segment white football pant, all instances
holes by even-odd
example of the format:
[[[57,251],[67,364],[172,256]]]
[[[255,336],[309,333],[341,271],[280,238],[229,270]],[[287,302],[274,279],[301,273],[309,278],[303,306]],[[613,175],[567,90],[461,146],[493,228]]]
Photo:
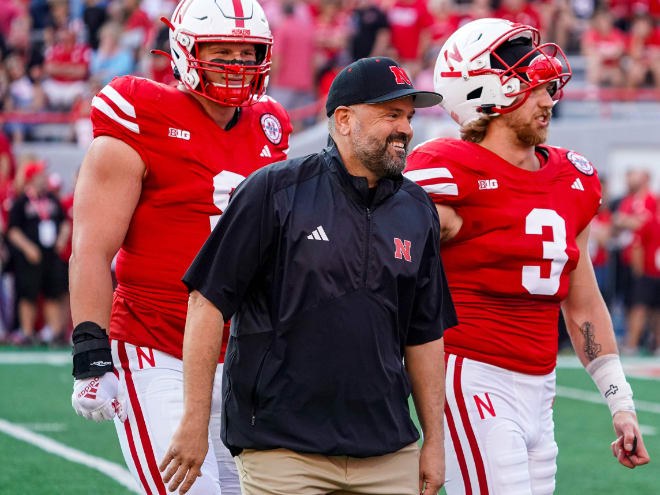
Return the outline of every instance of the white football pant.
[[[538,376],[519,373],[454,355],[447,354],[445,425],[446,477],[445,486],[448,495],[468,494],[479,495],[551,495],[555,487],[556,460],[558,449],[554,439],[554,427],[552,415],[552,406],[555,394],[555,372]]]
[[[178,426],[183,413],[183,362],[166,353],[145,347],[136,347],[128,343],[112,340],[112,351],[115,367],[119,373],[120,387],[126,387],[128,417],[124,423],[115,418],[115,424],[125,461],[143,493],[153,495],[166,495],[167,491],[158,468],[167,451],[173,434]],[[209,449],[201,469],[203,475],[197,479],[188,493],[192,495],[240,495],[240,486],[235,464],[231,455],[221,441],[220,434],[222,399],[221,389],[223,364],[219,364],[215,375],[209,431]]]

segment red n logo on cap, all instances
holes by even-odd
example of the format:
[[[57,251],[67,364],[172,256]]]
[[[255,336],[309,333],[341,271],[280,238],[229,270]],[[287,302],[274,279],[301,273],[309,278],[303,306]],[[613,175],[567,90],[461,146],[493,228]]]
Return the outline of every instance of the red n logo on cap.
[[[389,68],[395,76],[396,82],[398,84],[402,84],[413,85],[410,79],[401,67],[395,66],[389,66]]]

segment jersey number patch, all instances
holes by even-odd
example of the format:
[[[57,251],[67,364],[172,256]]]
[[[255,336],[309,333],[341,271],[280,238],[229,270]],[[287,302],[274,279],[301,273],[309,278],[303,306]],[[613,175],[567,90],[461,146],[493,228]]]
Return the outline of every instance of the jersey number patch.
[[[228,204],[230,196],[233,191],[245,178],[244,176],[233,172],[223,171],[213,177],[213,184],[214,188],[213,193],[213,201],[215,206],[223,213]],[[211,229],[212,231],[220,219],[220,215],[210,215],[210,223]]]
[[[560,278],[565,265],[568,260],[566,236],[566,227],[564,219],[554,210],[535,208],[527,215],[525,225],[525,233],[529,235],[541,235],[544,226],[552,229],[553,241],[543,241],[543,258],[551,261],[550,274],[549,278],[541,277],[541,266],[522,266],[522,284],[530,294],[539,295],[553,295],[558,292],[560,285]]]

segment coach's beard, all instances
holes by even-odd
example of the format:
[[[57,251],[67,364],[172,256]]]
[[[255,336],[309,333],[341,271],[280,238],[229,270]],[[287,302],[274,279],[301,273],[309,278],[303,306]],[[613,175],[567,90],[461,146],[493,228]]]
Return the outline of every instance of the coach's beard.
[[[366,169],[372,172],[379,177],[394,177],[400,175],[405,168],[408,146],[408,137],[404,134],[399,133],[390,135],[381,146],[378,139],[372,136],[362,137],[362,133],[358,132],[353,138],[354,153]],[[403,143],[403,147],[398,147],[394,145],[395,141]]]

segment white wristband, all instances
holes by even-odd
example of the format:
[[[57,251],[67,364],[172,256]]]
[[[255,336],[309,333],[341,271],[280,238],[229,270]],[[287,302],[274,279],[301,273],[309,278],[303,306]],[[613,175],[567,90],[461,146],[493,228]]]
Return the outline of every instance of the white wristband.
[[[620,411],[635,411],[632,389],[626,380],[618,354],[608,354],[599,357],[590,362],[586,367],[587,371],[591,376],[608,406],[612,415]]]

